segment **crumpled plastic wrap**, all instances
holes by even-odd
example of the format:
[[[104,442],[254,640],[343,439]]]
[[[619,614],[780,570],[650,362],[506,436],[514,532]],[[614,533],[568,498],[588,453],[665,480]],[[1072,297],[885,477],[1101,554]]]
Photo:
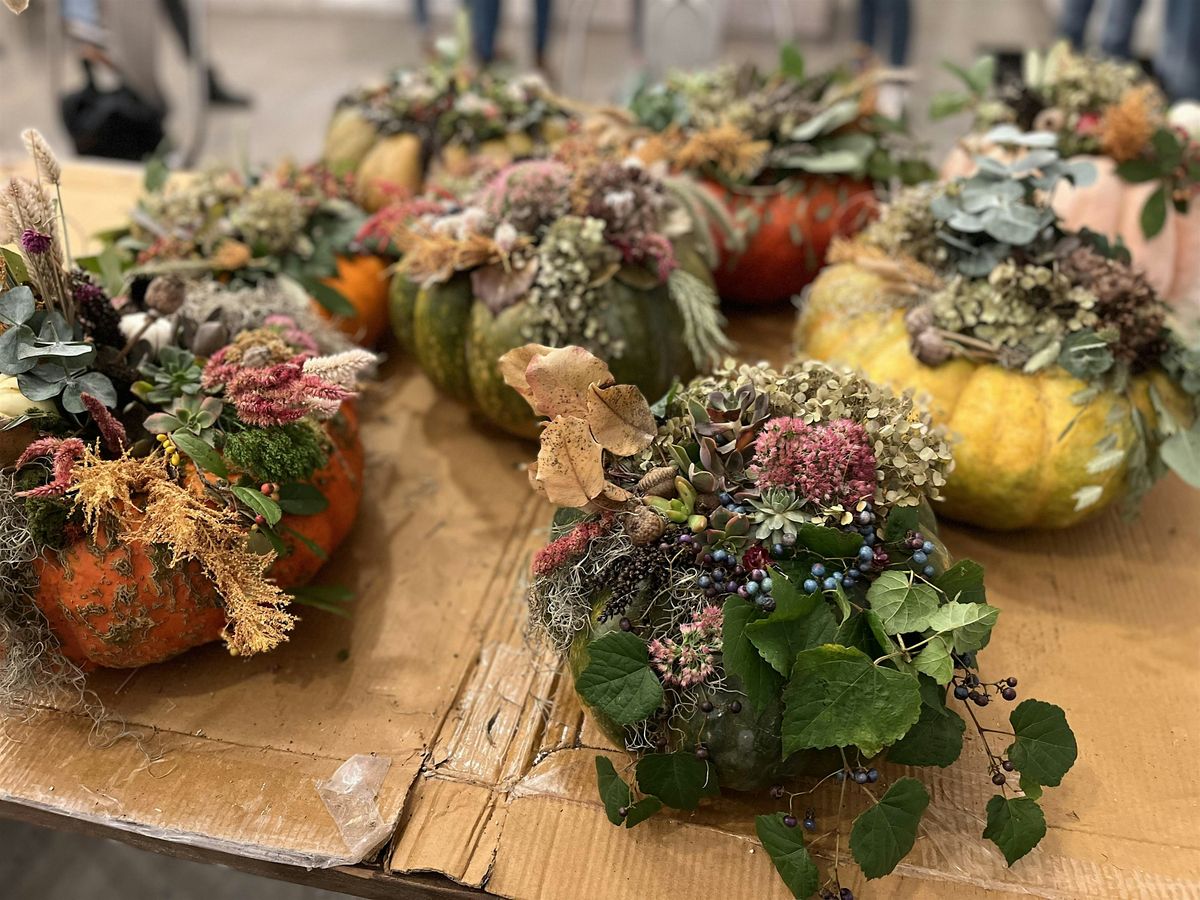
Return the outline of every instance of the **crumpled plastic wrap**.
[[[377,802],[378,794],[391,763],[391,758],[357,753],[341,765],[329,779],[314,781],[317,792],[335,823],[354,861],[360,862],[385,842],[391,834],[391,826],[381,815]]]

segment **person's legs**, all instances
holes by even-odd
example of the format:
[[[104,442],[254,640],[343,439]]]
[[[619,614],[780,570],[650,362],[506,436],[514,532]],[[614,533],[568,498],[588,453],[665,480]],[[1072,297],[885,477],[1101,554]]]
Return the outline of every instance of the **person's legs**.
[[[907,63],[910,34],[910,0],[891,0],[888,7],[889,35],[889,64],[895,68],[904,67]]]
[[[868,48],[873,48],[875,41],[876,32],[877,0],[859,0],[858,34],[857,34],[859,43]]]
[[[552,0],[535,0],[534,44],[535,64],[538,69],[545,69],[545,56],[548,43],[552,13]]]
[[[1103,53],[1109,56],[1126,59],[1132,59],[1132,39],[1137,17],[1143,4],[1143,0],[1109,0],[1109,4],[1103,25],[1100,46]]]
[[[193,55],[193,40],[191,32],[191,23],[186,0],[161,0],[161,5],[168,18],[169,23],[179,40],[185,56],[191,59]],[[215,105],[232,106],[247,106],[250,102],[248,97],[231,92],[222,84],[216,73],[214,66],[210,63],[207,69],[208,93],[209,101]]]
[[[1167,0],[1163,26],[1163,33],[1155,63],[1156,73],[1162,81],[1171,100],[1200,99],[1200,6],[1193,0]]]
[[[1058,25],[1058,29],[1061,36],[1067,39],[1074,48],[1078,49],[1083,46],[1088,22],[1094,6],[1094,0],[1066,0]]]
[[[500,16],[500,0],[467,0],[473,51],[481,64],[490,66],[495,56],[495,42]]]

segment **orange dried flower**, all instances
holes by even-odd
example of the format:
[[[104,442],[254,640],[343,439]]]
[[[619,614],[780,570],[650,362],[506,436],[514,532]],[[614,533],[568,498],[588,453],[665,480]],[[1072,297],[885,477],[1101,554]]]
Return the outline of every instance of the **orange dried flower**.
[[[754,141],[749,134],[731,123],[726,122],[716,127],[695,133],[679,148],[675,156],[675,165],[685,169],[696,169],[711,166],[735,178],[742,178],[754,175],[762,165],[771,146],[770,141]]]
[[[1100,140],[1103,151],[1118,162],[1124,162],[1138,157],[1148,145],[1157,127],[1159,118],[1156,91],[1152,85],[1147,84],[1131,88],[1125,91],[1119,102],[1105,110],[1100,127]]]

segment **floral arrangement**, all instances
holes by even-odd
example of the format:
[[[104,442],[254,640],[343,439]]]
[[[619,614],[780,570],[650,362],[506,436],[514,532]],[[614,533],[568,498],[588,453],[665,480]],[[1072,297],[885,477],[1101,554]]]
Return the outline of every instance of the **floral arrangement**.
[[[145,190],[128,227],[105,235],[114,248],[110,253],[134,277],[173,274],[189,277],[215,276],[235,286],[260,284],[271,279],[296,293],[309,295],[334,316],[356,316],[356,304],[338,288],[339,259],[357,256],[362,248],[356,238],[366,216],[352,201],[352,180],[319,166],[299,167],[287,162],[272,170],[254,173],[222,167],[211,168],[193,177],[168,180],[165,168],[153,163],[147,167]]]
[[[1078,511],[1095,504],[1104,492],[1100,482],[1118,466],[1124,466],[1128,499],[1134,503],[1166,466],[1200,486],[1200,432],[1193,423],[1200,394],[1200,354],[1169,327],[1166,306],[1121,246],[1091,232],[1067,233],[1046,200],[1062,179],[1083,184],[1093,176],[1089,163],[1062,161],[1054,147],[1057,138],[1046,133],[1019,134],[1002,125],[988,134],[988,141],[1026,151],[1011,165],[981,155],[975,175],[903,192],[855,244],[839,247],[833,259],[856,261],[885,276],[896,289],[888,302],[902,303],[915,357],[928,366],[939,366],[957,357],[991,363],[1029,375],[1058,368],[1085,383],[1072,400],[1081,415],[1102,397],[1124,396],[1129,402],[1113,407],[1107,428],[1087,466],[1097,483],[1080,487],[1075,496]],[[1151,402],[1140,402],[1138,376],[1160,371],[1170,377],[1144,390]],[[1128,419],[1134,440],[1119,447],[1114,431]]]
[[[769,185],[795,174],[850,175],[889,184],[894,179],[913,184],[934,175],[922,152],[899,122],[889,120],[874,111],[873,74],[852,78],[840,71],[808,74],[803,57],[793,46],[782,49],[779,68],[766,73],[749,64],[695,73],[676,73],[663,84],[644,87],[632,98],[630,108],[637,123],[656,133],[642,142],[638,152],[649,161],[665,159],[673,166],[737,185]]]
[[[63,237],[59,164],[40,134],[25,135],[36,164],[38,179],[12,178],[0,195],[0,243],[16,243],[21,252],[3,250],[0,365],[5,466],[0,473],[0,689],[2,701],[33,701],[78,676],[77,665],[131,666],[156,661],[221,635],[232,654],[268,651],[286,638],[296,619],[287,607],[352,522],[362,471],[352,402],[360,375],[375,359],[323,324],[306,305],[282,295],[264,296],[265,288],[227,288],[210,281],[189,284],[172,275],[157,275],[139,296],[111,297],[87,270],[76,266]]]
[[[707,368],[727,346],[714,294],[702,269],[698,274],[682,264],[678,248],[692,235],[693,223],[670,183],[661,179],[637,161],[600,154],[579,143],[567,143],[549,158],[512,163],[451,211],[437,210],[408,219],[394,239],[403,255],[399,270],[423,286],[445,283],[457,273],[469,272],[472,292],[496,316],[519,302],[528,310],[521,328],[521,339],[550,346],[579,343],[611,359],[626,355],[624,340],[610,331],[605,320],[606,286],[615,281],[642,287],[664,285],[684,324],[683,339],[696,367]]]
[[[1149,239],[1163,230],[1169,206],[1184,214],[1200,187],[1200,133],[1186,127],[1182,116],[1169,109],[1160,90],[1135,63],[1076,54],[1065,41],[1044,54],[1033,51],[1026,56],[1022,79],[994,87],[995,62],[991,57],[984,57],[969,68],[947,66],[962,82],[965,90],[940,94],[934,101],[932,113],[936,119],[967,110],[974,116],[974,130],[981,134],[999,125],[1010,125],[1021,131],[1042,131],[1055,135],[1055,144],[1062,156],[1099,155],[1116,161],[1116,175],[1126,183],[1157,183],[1141,210],[1140,223],[1143,234]]]
[[[554,350],[529,345],[503,359],[506,379],[547,422],[530,482],[557,508],[551,542],[535,556],[528,602],[535,632],[569,657],[576,690],[603,731],[637,757],[631,786],[607,755],[597,757],[598,787],[611,823],[631,828],[668,806],[690,810],[721,791],[767,788],[776,810],[755,820],[759,839],[794,896],[852,897],[841,883],[845,818],[858,809],[849,828],[849,853],[868,879],[888,875],[913,847],[930,795],[921,781],[881,766],[949,766],[961,754],[965,719],[980,731],[995,795],[987,802],[985,837],[996,843],[1010,864],[1036,846],[1047,826],[1037,801],[1044,786],[1057,786],[1076,758],[1076,741],[1059,707],[1027,698],[1009,713],[1011,731],[982,725],[976,709],[1017,699],[1017,678],[984,681],[977,667],[1000,611],[987,603],[981,566],[966,560],[951,564],[929,509],[952,463],[944,441],[906,397],[893,396],[858,376],[811,362],[781,370],[731,364],[676,390],[653,408],[634,387],[616,384],[605,364],[577,346]],[[838,792],[838,822],[820,823],[805,801],[829,785]],[[809,851],[818,845],[831,861],[823,876]],[[998,733],[1012,739],[1004,751],[995,742]]]

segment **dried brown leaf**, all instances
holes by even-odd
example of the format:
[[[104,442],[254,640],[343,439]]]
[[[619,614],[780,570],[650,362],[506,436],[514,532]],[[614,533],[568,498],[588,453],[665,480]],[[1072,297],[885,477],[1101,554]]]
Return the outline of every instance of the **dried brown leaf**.
[[[606,449],[619,456],[628,456],[639,452],[650,444],[657,431],[655,420],[648,403],[638,388],[633,385],[616,385],[602,388],[594,384],[589,387],[587,398],[587,419],[595,439]]]
[[[530,343],[507,352],[499,358],[499,372],[506,383],[520,394],[536,412],[536,406],[525,372],[533,359],[551,353],[553,348],[534,343]]]
[[[537,462],[537,480],[545,490],[548,500],[558,506],[573,507],[584,507],[594,498],[604,493],[606,482],[602,461],[603,448],[595,440],[587,423],[579,418],[559,416],[546,427],[541,436],[541,446]]]
[[[525,375],[532,397],[531,404],[537,413],[552,418],[559,416],[576,416],[584,420],[588,415],[588,390],[591,385],[607,386],[613,384],[614,379],[606,363],[579,346],[568,346],[531,359],[526,369]]]

